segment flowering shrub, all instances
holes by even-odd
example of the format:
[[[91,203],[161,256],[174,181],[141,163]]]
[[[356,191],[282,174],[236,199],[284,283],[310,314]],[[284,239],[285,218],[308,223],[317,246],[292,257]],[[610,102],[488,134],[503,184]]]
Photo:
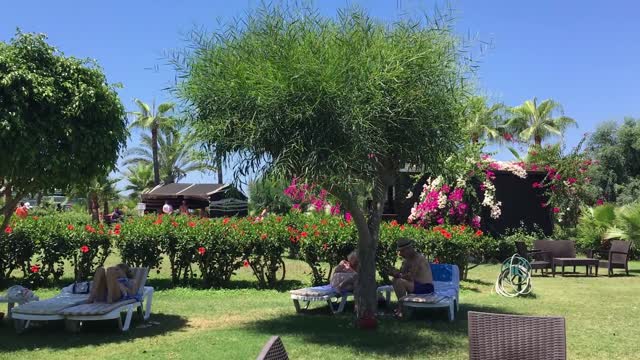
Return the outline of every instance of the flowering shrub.
[[[283,280],[285,275],[285,269],[283,261],[284,254],[288,247],[288,239],[289,235],[282,216],[269,216],[263,219],[252,219],[250,218],[246,221],[238,221],[240,230],[244,236],[241,236],[246,242],[243,255],[247,266],[251,268],[258,281],[259,288],[273,288],[278,280]],[[279,271],[282,275],[278,278]]]
[[[111,250],[111,240],[101,224],[95,227],[92,225],[88,224],[83,227],[79,227],[68,226],[68,237],[75,250],[71,259],[74,270],[74,276],[77,281],[81,281],[89,279],[95,272],[98,267],[102,267]]]
[[[155,218],[145,217],[145,218],[127,223],[125,227],[120,224],[115,224],[113,229],[108,230],[108,234],[113,238],[118,249],[123,262],[136,267],[160,268],[162,257],[161,244],[166,242],[168,228],[165,226],[160,226]]]
[[[244,264],[242,258],[246,244],[246,239],[239,223],[243,219],[235,219],[227,221],[218,219],[211,221],[206,220],[197,222],[193,221],[186,221],[186,226],[179,228],[181,234],[189,239],[184,243],[193,244],[192,253],[199,267],[205,287],[219,287],[227,285],[234,272]]]
[[[32,232],[32,228],[20,226],[14,223],[6,226],[0,234],[0,286],[12,275],[10,274],[15,270],[21,270],[25,276],[28,276],[28,264],[35,252],[35,244],[30,235]]]

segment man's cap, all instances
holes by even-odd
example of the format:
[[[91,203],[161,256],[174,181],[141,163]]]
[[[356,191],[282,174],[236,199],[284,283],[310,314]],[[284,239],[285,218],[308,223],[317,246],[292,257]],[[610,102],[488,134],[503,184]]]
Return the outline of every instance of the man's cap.
[[[408,238],[401,238],[397,240],[397,250],[400,250],[406,248],[413,247],[413,240],[412,240]]]

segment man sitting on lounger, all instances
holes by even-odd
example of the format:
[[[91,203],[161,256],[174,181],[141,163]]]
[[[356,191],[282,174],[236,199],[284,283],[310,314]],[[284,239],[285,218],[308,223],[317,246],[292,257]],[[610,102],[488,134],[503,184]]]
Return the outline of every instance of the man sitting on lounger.
[[[400,270],[393,269],[389,272],[393,277],[393,287],[398,300],[410,293],[415,294],[429,294],[434,292],[433,280],[431,270],[427,260],[424,256],[416,251],[413,245],[413,240],[406,238],[400,238],[397,242],[397,249],[400,256],[404,259]],[[400,307],[396,311],[397,316],[401,314]]]

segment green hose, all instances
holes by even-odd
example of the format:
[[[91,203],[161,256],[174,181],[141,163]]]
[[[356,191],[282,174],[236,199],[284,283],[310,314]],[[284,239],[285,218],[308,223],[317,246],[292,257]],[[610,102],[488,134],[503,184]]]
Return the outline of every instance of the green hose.
[[[496,281],[495,287],[495,291],[499,294],[506,297],[515,297],[528,294],[532,291],[531,276],[530,277],[531,268],[530,263],[525,259],[515,254],[503,262],[500,273]]]

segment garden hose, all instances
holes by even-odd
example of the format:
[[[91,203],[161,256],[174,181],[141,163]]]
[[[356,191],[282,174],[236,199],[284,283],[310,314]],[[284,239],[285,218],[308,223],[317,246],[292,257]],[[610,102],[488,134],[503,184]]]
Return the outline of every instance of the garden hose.
[[[515,297],[529,294],[532,289],[530,271],[531,273],[531,266],[527,260],[515,254],[503,262],[500,273],[496,281],[495,288],[496,292],[501,295],[507,297]]]

